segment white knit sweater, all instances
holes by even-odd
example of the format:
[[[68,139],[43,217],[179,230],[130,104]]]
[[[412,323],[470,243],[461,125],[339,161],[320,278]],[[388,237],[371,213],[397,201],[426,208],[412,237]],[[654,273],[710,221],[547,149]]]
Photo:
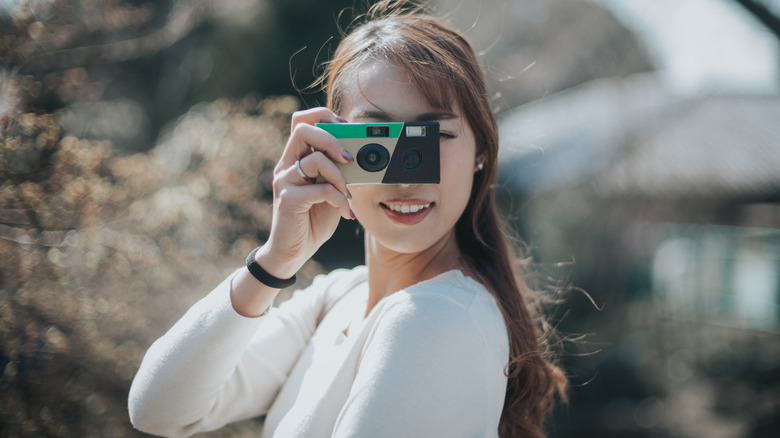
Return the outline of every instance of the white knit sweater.
[[[496,437],[506,386],[504,367],[508,360],[508,336],[496,301],[482,285],[458,271],[450,271],[383,298],[364,319],[368,291],[366,267],[360,267],[317,277],[309,288],[296,292],[292,298],[258,319],[239,316],[230,305],[230,277],[194,306],[148,350],[130,390],[129,409],[133,425],[144,431],[165,436],[184,436],[221,427],[228,423],[266,414],[263,437]]]

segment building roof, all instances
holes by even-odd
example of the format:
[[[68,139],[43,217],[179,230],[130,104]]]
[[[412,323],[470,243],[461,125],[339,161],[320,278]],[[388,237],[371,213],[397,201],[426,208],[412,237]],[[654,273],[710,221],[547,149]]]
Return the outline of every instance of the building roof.
[[[581,184],[590,186],[598,197],[611,197],[777,199],[780,194],[780,95],[680,97],[668,92],[652,74],[621,79],[599,80],[521,107],[501,118],[501,181],[513,191],[534,194]]]

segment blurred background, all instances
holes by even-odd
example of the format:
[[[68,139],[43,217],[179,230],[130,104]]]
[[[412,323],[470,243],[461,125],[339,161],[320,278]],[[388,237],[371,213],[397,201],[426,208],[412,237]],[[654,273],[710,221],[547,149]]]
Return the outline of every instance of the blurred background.
[[[502,130],[501,181],[496,189],[510,225],[552,283],[578,287],[550,315],[568,340],[562,360],[572,383],[571,404],[559,407],[549,426],[551,437],[777,437],[780,431],[780,0],[437,0],[431,5],[469,36],[485,64]],[[274,0],[0,0],[0,436],[143,436],[128,423],[126,393],[145,350],[190,306],[242,262],[246,254],[267,236],[271,212],[270,174],[288,133],[291,112],[324,102],[317,90],[307,89],[353,16],[354,1]],[[359,229],[345,222],[302,272],[303,284],[320,271],[362,262],[362,239]],[[261,424],[253,419],[204,436],[256,436]]]

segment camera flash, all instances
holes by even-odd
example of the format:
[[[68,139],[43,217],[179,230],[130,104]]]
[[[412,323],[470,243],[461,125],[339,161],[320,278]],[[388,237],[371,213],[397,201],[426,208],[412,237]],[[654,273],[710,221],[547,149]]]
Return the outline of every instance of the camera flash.
[[[406,136],[409,137],[425,137],[427,134],[427,127],[425,126],[407,126],[406,129]]]

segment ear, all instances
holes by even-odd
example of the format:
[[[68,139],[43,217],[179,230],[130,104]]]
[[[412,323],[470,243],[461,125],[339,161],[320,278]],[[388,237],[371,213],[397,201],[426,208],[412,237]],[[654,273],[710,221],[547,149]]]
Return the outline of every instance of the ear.
[[[484,169],[484,167],[486,160],[485,156],[482,154],[476,156],[475,160],[475,164],[474,171],[475,173]]]

